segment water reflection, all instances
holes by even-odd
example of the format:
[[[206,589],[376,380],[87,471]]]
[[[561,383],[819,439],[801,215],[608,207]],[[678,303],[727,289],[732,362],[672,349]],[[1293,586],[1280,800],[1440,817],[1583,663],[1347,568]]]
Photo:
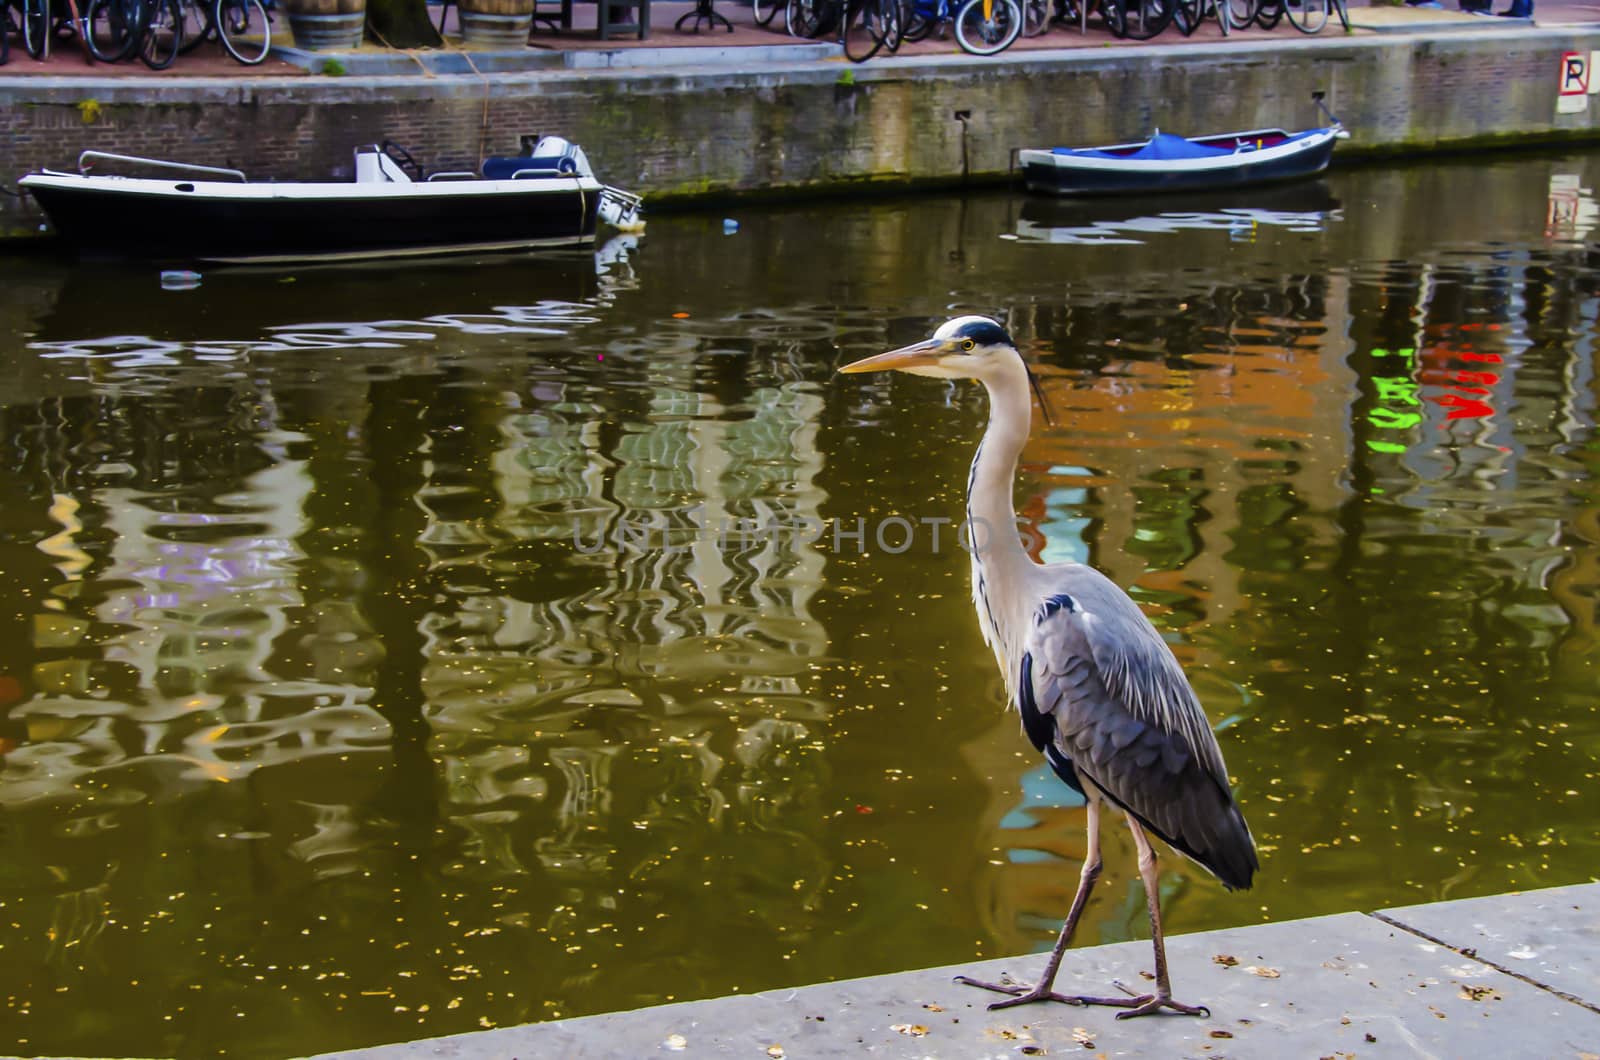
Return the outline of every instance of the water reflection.
[[[7,264],[0,351],[16,383],[0,406],[0,940],[11,1052],[288,1055],[1047,946],[1075,886],[1084,811],[1025,751],[971,617],[965,555],[918,520],[954,516],[985,409],[979,393],[918,380],[833,380],[834,364],[917,336],[951,311],[999,311],[1035,361],[1059,417],[1027,450],[1016,500],[1043,557],[1090,560],[1127,586],[1193,671],[1265,854],[1262,881],[1248,896],[1227,896],[1177,858],[1163,864],[1173,931],[1586,879],[1598,851],[1583,801],[1599,746],[1593,601],[1600,572],[1592,357],[1600,271],[1585,244],[1590,157],[1452,168],[1354,171],[1296,191],[1327,202],[1203,206],[1163,221],[1056,219],[1069,205],[999,197],[749,212],[731,237],[714,217],[658,218],[647,237],[584,256],[378,272],[210,275],[196,292],[160,292],[154,274]],[[1141,933],[1144,905],[1121,830],[1109,831],[1104,892],[1089,909],[1089,939]],[[1006,240],[1022,219],[1040,230],[1138,234],[1089,247]],[[923,527],[903,550],[879,543],[873,528],[893,515]],[[1379,204],[1390,224],[1351,223],[1336,203]]]
[[[1262,228],[1280,228],[1292,233],[1313,233],[1344,219],[1340,201],[1333,197],[1324,181],[1312,181],[1249,191],[1193,193],[1178,197],[1166,196],[1077,200],[1031,197],[1022,204],[1014,233],[1002,233],[1002,238],[1031,242],[1084,246],[1141,245],[1171,234],[1210,231],[1224,233],[1233,242],[1252,241]]]

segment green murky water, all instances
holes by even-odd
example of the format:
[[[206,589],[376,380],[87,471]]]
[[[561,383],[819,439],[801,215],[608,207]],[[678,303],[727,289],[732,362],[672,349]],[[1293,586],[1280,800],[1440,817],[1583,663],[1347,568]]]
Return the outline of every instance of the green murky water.
[[[1076,884],[1083,810],[1044,772],[999,703],[999,683],[969,607],[965,554],[929,520],[958,516],[966,465],[984,420],[982,394],[925,380],[833,378],[835,364],[917,337],[958,309],[1001,314],[1043,372],[1059,421],[1035,432],[1016,496],[1047,558],[1087,558],[1127,585],[1176,646],[1215,722],[1265,862],[1255,891],[1231,895],[1175,857],[1162,863],[1173,932],[1586,880],[1595,872],[1600,469],[1593,356],[1600,285],[1592,187],[1600,157],[1361,171],[1243,201],[1077,208],[1001,196],[740,212],[736,236],[715,217],[656,218],[644,239],[578,257],[466,267],[208,275],[198,291],[162,292],[153,271],[76,268],[25,258],[0,265],[0,849],[0,1052],[273,1057],[1028,951],[1046,946]],[[1083,941],[1124,940],[1145,930],[1130,841],[1116,828]]]

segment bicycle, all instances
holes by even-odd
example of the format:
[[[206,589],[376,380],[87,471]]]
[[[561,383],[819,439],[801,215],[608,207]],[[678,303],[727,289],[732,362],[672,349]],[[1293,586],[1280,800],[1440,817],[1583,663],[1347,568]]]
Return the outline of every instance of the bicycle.
[[[54,24],[51,0],[20,0],[23,44],[29,56],[39,61],[48,58],[50,49],[50,40],[54,30]]]
[[[94,63],[93,51],[88,47],[86,13],[81,17],[75,0],[64,0],[65,14],[59,13],[57,0],[19,0],[22,10],[22,33],[24,48],[32,58],[43,61],[49,57],[53,38],[64,30],[78,37],[87,63]]]
[[[792,36],[815,40],[833,31],[838,13],[838,4],[832,0],[785,0],[785,19],[786,31]]]
[[[865,62],[886,47],[891,52],[897,51],[904,37],[905,24],[909,15],[904,0],[842,0],[843,9],[838,19],[839,41],[848,59],[854,62]],[[858,22],[863,34],[852,35],[851,31]]]
[[[1232,27],[1230,13],[1230,0],[1175,0],[1174,21],[1183,36],[1191,36],[1208,17],[1213,15],[1218,19],[1224,38],[1229,36]]]
[[[1101,14],[1110,32],[1117,38],[1143,41],[1154,38],[1173,22],[1178,13],[1178,5],[1184,0],[1100,0]]]
[[[105,62],[117,62],[136,54],[145,65],[154,70],[162,70],[171,66],[179,53],[182,43],[182,19],[177,0],[91,0],[85,12],[85,42],[93,57]]]
[[[1327,24],[1331,15],[1336,13],[1345,32],[1349,32],[1350,26],[1346,0],[1260,0],[1260,5],[1255,13],[1256,24],[1264,29],[1273,29],[1281,19],[1286,18],[1295,29],[1306,34],[1318,34]],[[1238,0],[1227,0],[1232,3]]]
[[[1023,14],[1023,22],[1022,35],[1030,38],[1040,36],[1049,30],[1051,22],[1051,0],[1018,0]]]
[[[181,52],[187,54],[206,40],[217,40],[231,57],[245,65],[258,65],[270,55],[272,32],[271,10],[260,0],[178,0],[184,22],[184,41]]]
[[[1016,0],[962,0],[952,13],[952,0],[915,0],[903,36],[906,41],[917,41],[927,38],[940,23],[953,22],[958,45],[971,55],[996,55],[1010,46],[1023,31],[1024,17]]]

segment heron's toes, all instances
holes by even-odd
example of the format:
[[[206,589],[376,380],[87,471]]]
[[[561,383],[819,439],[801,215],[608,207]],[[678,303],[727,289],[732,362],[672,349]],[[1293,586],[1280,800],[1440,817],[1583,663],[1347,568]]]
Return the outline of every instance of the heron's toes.
[[[986,1008],[993,1011],[1041,1001],[1053,1001],[1079,1007],[1085,1002],[1081,999],[1036,987],[1009,999],[992,1003]]]
[[[1157,995],[1146,995],[1133,1000],[1127,1010],[1116,1014],[1118,1019],[1129,1019],[1155,1013],[1163,1009],[1169,1009],[1180,1014],[1210,1018],[1211,1011],[1203,1005],[1193,1006],[1177,1002],[1169,996]]]
[[[999,983],[993,983],[982,981],[963,975],[958,975],[953,978],[955,982],[992,991],[1014,995],[1021,995],[1028,992],[1028,988],[1024,985],[1013,982],[1008,979]]]
[[[1054,1001],[1074,1005],[1081,1005],[1082,1001],[1077,998],[1064,995],[1036,986],[1031,988],[1008,980],[998,983],[992,983],[978,980],[959,974],[954,981],[988,990],[1013,995],[1008,999],[992,1003],[987,1007],[992,1011],[1040,1001]]]

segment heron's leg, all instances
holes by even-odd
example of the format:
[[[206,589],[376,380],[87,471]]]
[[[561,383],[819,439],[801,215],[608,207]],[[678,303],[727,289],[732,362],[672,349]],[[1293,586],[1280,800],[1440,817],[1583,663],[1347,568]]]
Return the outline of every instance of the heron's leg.
[[[1136,842],[1139,868],[1146,894],[1152,930],[1157,990],[1155,994],[1135,997],[1131,999],[1104,999],[1099,1003],[1114,1003],[1129,1010],[1116,1014],[1119,1019],[1132,1018],[1153,1013],[1165,1008],[1184,1014],[1210,1017],[1210,1011],[1203,1006],[1191,1006],[1174,1001],[1172,997],[1161,922],[1156,855],[1138,821],[1128,814],[1127,820]]]
[[[1099,800],[1091,798],[1087,804],[1087,849],[1080,876],[1080,882],[1067,918],[1063,926],[1040,979],[1032,989],[1020,985],[983,982],[963,975],[955,977],[957,982],[1015,996],[989,1005],[991,1010],[1043,1000],[1054,1000],[1072,1004],[1083,1004],[1084,1000],[1053,993],[1053,982],[1093,887],[1101,872],[1102,864],[1099,847]]]

